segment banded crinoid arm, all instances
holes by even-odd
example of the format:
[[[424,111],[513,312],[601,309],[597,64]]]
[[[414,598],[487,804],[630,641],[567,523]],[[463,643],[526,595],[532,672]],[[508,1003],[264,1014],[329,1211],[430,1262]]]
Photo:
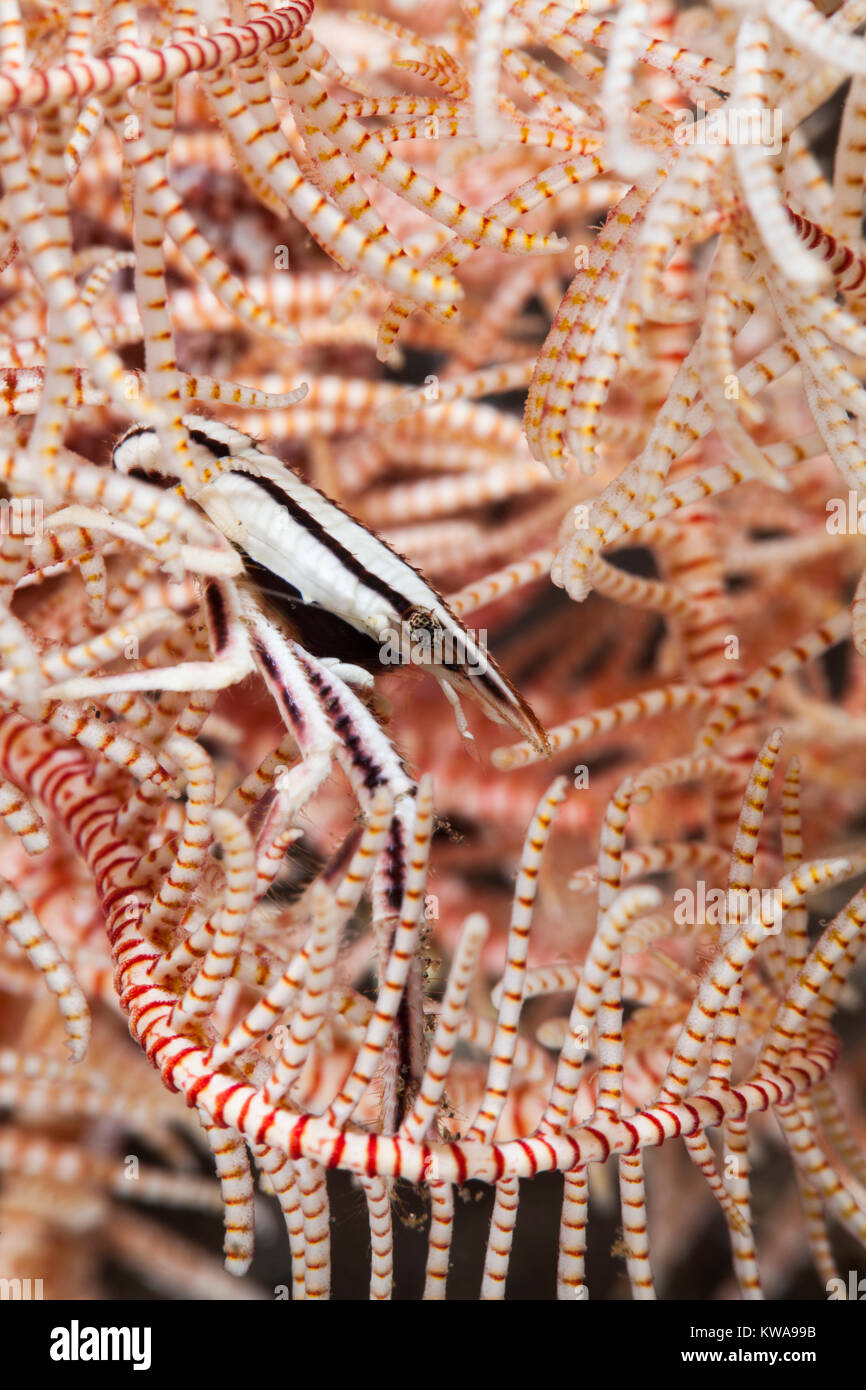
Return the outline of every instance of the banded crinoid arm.
[[[378,885],[373,881],[373,907],[380,935],[379,991],[376,1004],[352,1070],[328,1112],[335,1123],[345,1122],[352,1114],[372,1078],[380,1058],[384,1057],[383,1121],[387,1132],[393,1132],[423,1071],[424,1059],[422,993],[418,956],[418,941],[432,829],[432,790],[429,777],[421,782],[413,808],[414,814],[403,832],[406,838],[405,848],[395,846],[395,820],[385,850],[386,867]],[[396,887],[402,888],[397,916]],[[400,854],[406,865],[393,863]]]
[[[307,978],[310,958],[315,942],[311,936],[244,1018],[211,1048],[211,1060],[215,1066],[220,1066],[245,1052],[273,1029],[276,1021],[290,1009]],[[337,913],[345,918],[358,901],[386,841],[392,803],[385,789],[379,789],[361,842],[335,898]],[[156,983],[171,979],[203,953],[195,938],[188,938],[179,947],[164,956],[153,969],[152,975]],[[279,1101],[297,1078],[295,1069],[300,1050],[307,1044],[305,1038],[285,1056],[281,1056],[264,1086],[266,1093]],[[319,894],[319,917],[323,928],[330,917]]]
[[[652,158],[631,141],[628,126],[629,102],[635,59],[641,45],[641,32],[649,17],[649,0],[626,0],[621,6],[617,17],[615,34],[605,71],[600,100],[605,114],[607,163],[627,176],[636,179],[647,174],[652,168]]]
[[[709,87],[721,92],[730,92],[733,81],[733,67],[719,62],[713,58],[644,32],[632,40],[634,59],[671,75],[686,93],[697,88],[699,95]],[[570,7],[555,0],[519,0],[515,11],[543,36],[555,39],[564,36],[606,50],[621,40],[615,23],[594,13],[575,13]]]
[[[48,989],[56,998],[64,1023],[68,1043],[73,1059],[80,1062],[86,1054],[90,1033],[90,1017],[86,998],[63,956],[35,914],[9,883],[0,882],[0,928],[10,934],[35,970],[41,973]]]
[[[0,817],[9,831],[20,839],[28,854],[38,854],[47,849],[50,842],[43,820],[17,787],[3,778],[0,782]]]
[[[600,383],[604,399],[620,352],[616,326],[626,285],[625,270],[631,259],[640,224],[645,214],[653,190],[635,187],[615,206],[590,251],[587,265],[579,269],[558,311],[537,363],[525,410],[526,435],[534,457],[546,464],[556,478],[564,477],[569,450],[580,449],[579,462],[584,472],[594,472],[593,442],[595,423],[588,424],[584,437],[579,437],[577,416],[570,434],[569,412],[577,399],[578,384],[584,376],[593,392]],[[667,170],[659,168],[658,179],[664,179]],[[603,351],[604,359],[597,360],[596,349]]]
[[[354,857],[334,894],[318,882],[312,886],[313,922],[307,941],[278,982],[264,995],[230,1035],[211,1050],[212,1059],[219,1063],[263,1037],[292,1005],[293,1010],[275,1069],[264,1083],[262,1092],[269,1100],[280,1101],[298,1081],[322,1023],[338,938],[347,916],[356,905],[387,839],[392,802],[385,788],[380,788],[374,799],[374,808]],[[254,1146],[255,1157],[280,1201],[291,1242],[295,1297],[319,1296],[327,1287],[325,1243],[320,1223],[315,1228],[315,1263],[306,1236],[310,1234],[311,1193],[317,1193],[326,1210],[326,1195],[322,1181],[308,1164],[303,1171],[305,1187],[297,1182],[299,1165],[292,1164],[281,1151],[263,1144]]]
[[[557,778],[540,801],[525,840],[516,883],[507,947],[505,972],[501,984],[495,1031],[484,1093],[467,1139],[489,1142],[495,1134],[509,1090],[518,1038],[517,1030],[522,1008],[532,914],[537,892],[540,862],[558,806],[565,798],[567,787],[565,778]],[[519,1185],[513,1177],[497,1183],[484,1266],[481,1296],[485,1301],[503,1299],[519,1203]]]
[[[551,753],[555,754],[566,748],[588,741],[591,737],[629,726],[643,719],[652,718],[660,714],[702,707],[712,699],[711,693],[696,685],[671,685],[658,690],[649,690],[602,710],[595,711],[548,730],[548,738]],[[493,756],[494,765],[503,769],[516,769],[536,761],[539,753],[530,743],[523,742],[516,745],[495,749]]]
[[[729,1121],[724,1130],[724,1159],[726,1179],[723,1183],[704,1133],[685,1142],[690,1156],[702,1171],[725,1213],[733,1254],[735,1274],[744,1298],[760,1298],[761,1291],[751,1213],[747,1128],[743,1122]],[[728,873],[726,897],[727,910],[720,934],[720,950],[741,930],[749,918],[756,849],[773,771],[783,742],[780,729],[770,734],[754,763],[743,800]],[[709,1059],[708,1081],[710,1085],[729,1086],[745,987],[735,983],[716,1019]],[[773,932],[781,927],[781,919],[773,924]]]
[[[223,850],[223,865],[225,876],[225,891],[211,929],[211,945],[172,1016],[172,1025],[179,1031],[210,1013],[227,977],[232,974],[253,905],[256,883],[253,841],[245,824],[231,812],[217,810],[211,814],[213,832]]]
[[[293,157],[276,118],[262,127],[235,91],[228,78],[209,82],[209,93],[217,112],[232,131],[234,140],[251,161],[256,172],[339,261],[353,265],[400,292],[407,293],[426,303],[438,302],[451,303],[460,298],[460,290],[454,278],[432,276],[406,256],[379,220],[367,226],[357,225],[339,208],[330,203],[305,177]],[[367,203],[362,194],[361,209]]]
[[[42,218],[47,231],[39,238],[39,212],[35,197],[27,190],[27,179],[19,176],[22,159],[15,149],[11,134],[7,137],[3,159],[8,173],[7,205],[22,228],[23,239],[49,304],[49,389],[42,395],[32,447],[38,456],[49,446],[49,433],[53,439],[58,429],[57,410],[68,397],[70,328],[81,343],[100,384],[123,405],[123,374],[116,358],[104,347],[88,315],[85,297],[78,295],[70,274],[68,216],[65,198],[59,130],[52,132],[50,111],[43,118],[42,142],[43,150],[42,186],[45,194]],[[146,55],[135,42],[134,27],[127,19],[120,47],[133,65],[132,80],[144,78],[148,57],[157,57],[157,49]],[[140,418],[158,422],[161,418],[145,396],[140,398],[132,411]],[[181,471],[190,466],[183,437],[175,427],[173,437]],[[173,48],[172,57],[192,60],[180,64],[175,76],[196,66],[194,51],[187,54]],[[106,85],[110,100],[120,101],[121,86]],[[163,75],[170,76],[171,67],[163,50],[160,54]],[[145,315],[146,335],[151,318]],[[205,56],[198,46],[199,64]],[[112,12],[115,20],[120,13],[116,6]],[[101,86],[91,75],[91,86]],[[67,353],[62,362],[57,354]]]
[[[41,439],[37,434],[38,458],[49,467],[57,446],[58,419],[56,409],[64,404],[68,392],[69,344],[73,335],[84,354],[97,382],[122,409],[129,405],[124,393],[124,374],[121,360],[106,348],[89,312],[82,302],[73,276],[68,252],[71,236],[66,225],[65,208],[54,199],[49,205],[54,215],[45,220],[28,164],[7,118],[0,120],[0,159],[9,207],[31,267],[49,307],[49,331],[62,334],[49,353],[51,388],[44,398],[45,407],[55,406],[53,419],[47,418],[47,410],[43,410],[40,425],[51,432]],[[159,414],[148,400],[138,402],[141,417],[155,423]],[[59,222],[62,230],[57,251],[51,229],[52,222]]]
[[[781,189],[776,181],[772,161],[761,146],[735,143],[733,152],[741,187],[765,249],[774,262],[791,282],[813,287],[820,284],[826,273],[819,260],[805,248],[787,219]],[[767,66],[771,49],[769,25],[763,19],[746,19],[740,28],[737,40],[733,100],[746,116],[759,118],[770,109]]]
[[[755,443],[742,421],[736,406],[726,395],[725,384],[736,378],[733,342],[738,304],[727,288],[732,280],[736,284],[737,260],[736,247],[732,237],[722,234],[708,280],[704,328],[701,337],[701,368],[702,390],[720,437],[734,458],[749,464],[754,475],[782,489],[791,487],[785,476]],[[758,408],[745,393],[741,393],[741,409],[746,418],[755,421]]]
[[[599,547],[621,534],[624,517],[651,519],[663,514],[663,485],[672,465],[713,426],[713,416],[706,402],[694,403],[701,384],[698,368],[702,346],[699,342],[687,354],[656,417],[644,449],[598,497],[590,510],[589,527],[583,527],[566,548],[566,553],[574,552],[571,568],[589,569]],[[762,389],[782,371],[789,370],[798,358],[793,350],[782,356],[771,349],[761,354],[737,375],[742,388],[751,392]],[[737,326],[742,326],[753,307],[749,296],[738,296]],[[678,481],[681,488],[688,489],[703,482],[704,471]],[[585,591],[566,570],[567,589],[577,597]],[[559,556],[554,571],[555,582],[562,572]],[[776,456],[767,451],[775,466]],[[772,374],[764,375],[766,367]]]
[[[634,919],[658,906],[661,898],[654,888],[631,888],[620,894],[625,828],[635,789],[631,779],[624,780],[608,804],[600,836],[596,930],[575,989],[565,1037],[539,1129],[541,1133],[560,1133],[571,1125],[575,1098],[581,1081],[592,1027],[597,1029],[600,1067],[597,1083],[595,1112],[619,1118],[622,1099],[622,986],[620,968],[622,938]],[[557,1278],[558,1297],[576,1297],[584,1286],[587,1189],[583,1172],[565,1177],[560,1220],[560,1245]],[[627,1232],[628,1270],[634,1297],[654,1297],[648,1262],[642,1161],[638,1152],[621,1161],[619,1172],[624,1228]]]
[[[866,131],[866,105],[864,99],[866,84],[863,77],[855,77],[852,81],[844,108],[833,172],[832,203],[829,220],[831,229],[852,254],[862,257],[866,251],[862,231],[863,171],[857,151]]]
[[[744,924],[718,956],[710,973],[704,981],[677,1041],[660,1095],[663,1101],[677,1101],[686,1093],[701,1051],[732,991],[741,979],[746,966],[757,949],[776,928],[777,902],[783,912],[800,902],[820,885],[843,878],[850,868],[849,860],[838,859],[813,862],[782,878],[776,887],[772,910],[762,903],[759,914]]]
[[[289,342],[296,341],[298,336],[282,328],[274,316],[256,305],[207,245],[171,191],[168,179],[168,152],[175,119],[175,93],[168,83],[153,88],[151,101],[141,116],[137,115],[123,96],[117,95],[105,100],[105,110],[121,139],[124,162],[133,180],[134,196],[132,205],[136,296],[145,347],[146,381],[149,393],[164,405],[166,420],[160,431],[164,449],[180,462],[180,476],[193,476],[195,468],[180,418],[180,392],[165,274],[164,238],[166,228],[219,300],[253,327]],[[136,53],[135,15],[127,15],[127,29],[118,29],[118,50]],[[119,16],[116,6],[112,12],[116,26]],[[130,31],[130,36],[123,40],[121,34]]]
[[[699,841],[682,841],[641,846],[624,851],[621,862],[621,881],[623,885],[640,876],[675,870],[683,867],[706,868],[716,870],[726,867],[729,861],[729,852],[721,845],[706,844]],[[596,891],[599,877],[598,864],[576,870],[569,881],[569,887],[576,893],[588,894]]]
[[[548,170],[534,176],[490,208],[490,213],[499,216],[506,216],[511,212],[525,214],[537,206],[557,196],[567,188],[600,174],[604,169],[597,155],[579,151],[574,158],[562,163],[556,178],[550,178]],[[411,302],[398,300],[388,308],[380,324],[377,352],[380,361],[387,362],[391,359],[397,337],[412,310]],[[457,268],[476,248],[476,243],[466,238],[456,238],[448,242],[429,259],[428,266]],[[450,310],[443,318],[446,322],[453,314]],[[596,141],[592,140],[589,146],[594,149]]]
[[[263,50],[275,43],[299,33],[308,20],[312,9],[311,0],[294,0],[291,4],[279,7],[243,25],[233,26],[152,48],[137,45],[118,57],[98,58],[90,54],[85,58],[42,70],[25,68],[19,71],[4,68],[0,81],[0,110],[37,109],[61,106],[71,98],[127,91],[134,86],[173,83],[190,72],[213,70]]]
[[[291,326],[283,326],[266,307],[256,304],[245,289],[220,261],[172,190],[163,172],[159,146],[156,153],[143,133],[124,141],[124,157],[136,175],[136,180],[163,226],[183,251],[191,266],[202,278],[217,298],[235,315],[255,329],[290,344],[297,343],[297,334]],[[142,319],[146,342],[153,341],[151,327],[159,308],[164,308],[164,301],[157,300],[155,304],[141,303]],[[133,112],[118,98],[111,113],[112,121],[124,130]],[[159,327],[165,332],[165,317]]]
[[[96,807],[86,777],[69,777],[61,786],[56,779],[57,758],[68,757],[34,729],[25,742],[0,744],[5,773],[16,777],[31,794],[40,794],[53,815],[60,813],[94,868],[108,910],[123,999],[129,1009],[133,1031],[159,1065],[169,1086],[181,1088],[220,1125],[228,1125],[252,1140],[288,1154],[387,1178],[399,1172],[416,1182],[435,1172],[438,1181],[448,1184],[476,1175],[487,1180],[524,1175],[552,1167],[571,1168],[605,1158],[609,1152],[630,1152],[674,1134],[694,1132],[695,1126],[718,1124],[722,1116],[789,1101],[797,1087],[810,1086],[824,1075],[835,1054],[822,1045],[810,1046],[789,1074],[784,1064],[770,1083],[758,1078],[741,1083],[717,1100],[693,1095],[685,1106],[669,1105],[617,1121],[600,1114],[595,1123],[563,1134],[493,1145],[476,1142],[429,1144],[335,1128],[326,1121],[306,1113],[297,1116],[263,1104],[257,1089],[209,1066],[204,1050],[193,1041],[174,1034],[166,1022],[178,996],[153,984],[148,973],[158,956],[135,929],[143,907],[116,876],[128,861],[111,829],[117,807],[106,793]]]
[[[268,57],[280,69],[294,102],[301,104],[309,120],[317,123],[342,151],[356,159],[360,169],[382,181],[385,185],[468,240],[514,253],[545,253],[563,248],[559,238],[542,236],[500,224],[495,216],[480,214],[466,207],[435,186],[400,159],[371,140],[370,133],[354,120],[314,82],[306,66],[321,58],[321,49],[310,34],[306,33],[290,46],[274,48]]]
[[[745,481],[750,474],[732,461],[708,468],[670,484],[654,501],[639,501],[637,493],[630,482],[620,481],[601,495],[591,507],[588,526],[575,526],[575,535],[567,540],[556,556],[551,571],[552,582],[562,585],[575,600],[582,601],[593,587],[593,572],[599,550],[651,522],[659,520],[685,507],[723,493]],[[775,467],[788,468],[821,452],[819,434],[806,437],[802,442],[769,445],[765,452]]]
[[[863,20],[863,5],[856,0],[845,5],[841,16],[827,18],[811,0],[792,0],[789,5],[780,0],[767,0],[766,11],[769,19],[783,31],[800,48],[804,47],[823,62],[838,67],[852,75],[866,75],[866,46],[862,38],[849,35],[839,20],[852,27]]]

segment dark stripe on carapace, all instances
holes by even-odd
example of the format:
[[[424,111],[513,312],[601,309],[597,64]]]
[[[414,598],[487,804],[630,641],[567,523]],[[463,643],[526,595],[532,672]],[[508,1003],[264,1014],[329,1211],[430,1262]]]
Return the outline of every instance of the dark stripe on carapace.
[[[244,554],[245,562],[252,576],[283,610],[288,621],[294,626],[300,643],[315,655],[336,657],[374,672],[382,668],[377,643],[337,615],[315,605],[302,605],[295,587]],[[270,479],[234,470],[237,474],[254,482],[334,555],[340,563],[369,587],[384,596],[403,620],[415,606],[366,568],[299,504]],[[541,746],[547,748],[546,735],[535,714],[490,654],[485,653],[487,669],[471,678],[495,700],[502,701],[503,695],[499,680],[512,698],[515,706],[534,730]],[[466,678],[466,671],[457,663],[445,663],[443,668]],[[359,522],[326,496],[327,502],[361,527]],[[426,583],[422,573],[397,556]],[[459,630],[461,624],[442,603]],[[373,532],[368,532],[373,539],[384,545]]]
[[[128,469],[125,475],[165,491],[172,489],[177,485],[179,478],[172,476],[168,476],[155,470],[148,470],[141,468]]]
[[[117,443],[116,449],[132,438],[138,437],[145,433],[150,434],[154,432],[152,426],[138,425],[129,428]]]
[[[203,431],[197,428],[188,428],[188,434],[190,439],[204,448],[215,458],[224,458],[231,456],[231,447],[224,442],[213,439]]]
[[[412,606],[405,596],[396,591],[377,575],[366,569],[360,561],[334,538],[328,531],[299,504],[270,479],[238,471],[235,475],[249,480],[268,494],[274,502],[283,507],[297,524],[306,530],[338,560],[340,564],[373,591],[381,595],[401,616]],[[385,545],[369,531],[372,541]]]
[[[168,477],[164,472],[137,467],[123,471],[130,477],[145,482],[162,490],[167,490],[175,486],[179,480],[177,477]],[[130,440],[146,435],[153,435],[153,429],[149,426],[138,425],[130,427],[114,447],[114,454]]]
[[[380,646],[376,641],[337,615],[324,608],[304,603],[299,591],[291,583],[248,556],[240,547],[236,547],[243,558],[245,568],[256,589],[276,615],[282,618],[298,642],[314,656],[335,658],[376,673],[383,669],[379,658]]]

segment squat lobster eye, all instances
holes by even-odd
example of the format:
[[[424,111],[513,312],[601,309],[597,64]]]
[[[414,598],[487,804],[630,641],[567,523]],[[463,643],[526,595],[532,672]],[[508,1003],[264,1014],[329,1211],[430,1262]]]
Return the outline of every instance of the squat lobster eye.
[[[404,613],[402,620],[402,630],[408,642],[408,654],[410,663],[421,666],[437,667],[450,672],[466,672],[468,668],[475,668],[478,656],[475,644],[461,628],[455,625],[449,627],[430,609],[418,605],[414,605]]]
[[[408,658],[412,664],[420,666],[441,665],[441,653],[436,650],[437,645],[441,647],[441,642],[436,643],[437,636],[441,639],[444,630],[431,611],[422,607],[413,605],[402,617],[402,630],[408,641]]]
[[[403,621],[409,625],[410,631],[422,628],[432,631],[442,629],[431,610],[413,604],[403,616]]]

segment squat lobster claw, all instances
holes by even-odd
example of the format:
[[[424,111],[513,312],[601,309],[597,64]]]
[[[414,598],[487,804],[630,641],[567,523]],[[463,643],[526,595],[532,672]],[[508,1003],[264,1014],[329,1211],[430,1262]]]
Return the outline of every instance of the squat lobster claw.
[[[190,414],[183,419],[194,451],[208,466],[201,471],[206,480],[192,493],[188,483],[177,488],[196,503],[234,546],[242,558],[249,595],[273,608],[312,655],[334,659],[342,676],[363,684],[365,671],[383,671],[411,663],[435,676],[453,706],[462,736],[470,738],[459,696],[470,696],[493,721],[512,726],[542,752],[549,752],[548,738],[533,711],[477,639],[451,611],[423,576],[369,529],[258,446],[253,439],[226,424]],[[176,480],[162,454],[156,430],[135,426],[118,441],[113,456],[116,468],[147,480]],[[209,613],[218,655],[221,643],[219,613]],[[208,585],[219,610],[221,586]],[[234,645],[249,650],[242,639]],[[230,646],[227,633],[221,644]]]

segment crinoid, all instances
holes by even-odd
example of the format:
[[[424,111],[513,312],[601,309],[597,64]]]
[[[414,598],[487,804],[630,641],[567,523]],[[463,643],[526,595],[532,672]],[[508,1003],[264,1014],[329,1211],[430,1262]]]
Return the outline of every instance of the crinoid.
[[[49,1298],[141,1294],[311,1299],[349,1291],[357,1260],[331,1201],[364,1204],[364,1282],[372,1297],[556,1296],[592,1297],[843,1297],[866,1240],[862,1014],[856,974],[866,930],[863,476],[866,248],[862,228],[866,3],[848,0],[828,18],[808,0],[757,0],[752,6],[545,0],[383,0],[375,13],[338,3],[52,4],[0,4],[0,345],[0,654],[0,1289],[22,1298],[38,1278]],[[279,1210],[289,1238],[254,1256],[254,1217],[269,1235]],[[225,1268],[214,1258],[213,1212],[223,1211]],[[492,718],[521,739],[496,747]]]

